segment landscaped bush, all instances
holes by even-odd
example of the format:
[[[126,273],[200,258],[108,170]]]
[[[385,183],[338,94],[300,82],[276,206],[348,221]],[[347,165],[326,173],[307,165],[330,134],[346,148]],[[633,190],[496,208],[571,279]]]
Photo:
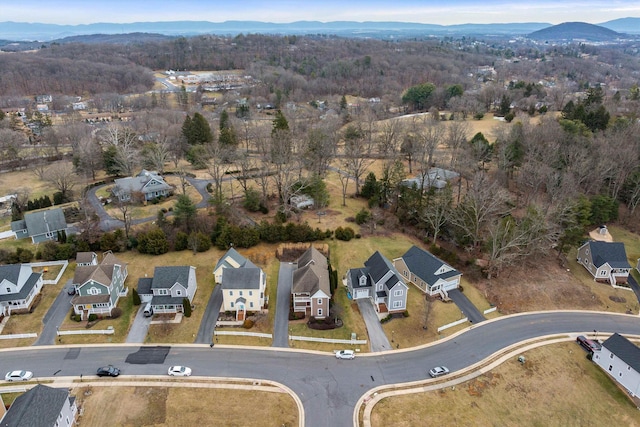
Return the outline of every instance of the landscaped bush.
[[[372,217],[371,211],[370,211],[363,208],[356,214],[355,219],[356,224],[360,225],[364,224],[369,221]]]
[[[132,294],[132,301],[134,306],[139,306],[141,303],[141,299],[136,289],[133,289]]]
[[[242,326],[245,329],[250,329],[254,326],[255,322],[253,320],[249,319],[245,319]]]
[[[336,239],[344,241],[349,241],[355,237],[355,231],[350,227],[337,227],[334,233],[336,238]]]
[[[95,313],[93,313],[88,316],[88,321],[91,322],[96,321],[98,317],[97,316]]]
[[[390,314],[380,320],[381,323],[386,323],[393,319],[393,316]]]
[[[112,309],[110,318],[116,319],[120,317],[123,313],[123,311],[121,308],[117,307],[116,307]]]

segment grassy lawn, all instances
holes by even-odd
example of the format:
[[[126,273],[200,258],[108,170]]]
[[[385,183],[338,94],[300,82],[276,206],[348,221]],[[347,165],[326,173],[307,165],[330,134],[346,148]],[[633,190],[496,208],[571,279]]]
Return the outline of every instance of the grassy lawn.
[[[540,347],[523,353],[526,358],[525,364],[521,365],[515,357],[488,373],[465,383],[436,391],[384,399],[375,406],[372,413],[372,426],[394,425],[398,427],[424,425],[425,420],[429,420],[429,425],[486,426],[570,426],[597,425],[640,426],[637,408],[603,371],[585,357],[586,353],[573,342]]]
[[[298,425],[298,413],[296,404],[287,393],[200,388],[148,387],[80,387],[73,390],[72,394],[76,395],[78,407],[83,408],[83,414],[79,419],[80,424],[94,427],[105,426],[188,426],[197,424],[227,426],[262,426],[267,425],[292,427]],[[250,415],[246,412],[250,408]]]

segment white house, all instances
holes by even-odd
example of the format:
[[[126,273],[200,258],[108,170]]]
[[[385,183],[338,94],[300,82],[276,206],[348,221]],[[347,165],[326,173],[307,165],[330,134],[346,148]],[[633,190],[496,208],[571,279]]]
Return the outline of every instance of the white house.
[[[36,297],[41,291],[43,284],[42,273],[34,273],[29,265],[21,264],[13,264],[11,265],[0,265],[0,314],[9,315],[13,312],[22,311],[28,311],[31,307]]]
[[[616,333],[615,333],[603,343],[600,351],[594,352],[592,360],[629,392],[631,396],[640,396],[640,348],[635,345],[626,338]]]

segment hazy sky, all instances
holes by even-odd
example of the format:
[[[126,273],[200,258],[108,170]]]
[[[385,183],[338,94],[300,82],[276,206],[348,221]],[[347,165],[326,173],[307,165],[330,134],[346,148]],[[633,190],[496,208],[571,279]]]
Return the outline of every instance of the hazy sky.
[[[543,22],[554,24],[571,21],[598,23],[624,17],[640,17],[640,0],[583,1],[563,0],[535,0],[515,1],[493,0],[402,0],[389,1],[373,0],[224,0],[34,0],[23,2],[12,0],[0,0],[0,21],[31,22],[63,24],[84,24],[101,22],[120,23],[183,20],[221,22],[229,20],[250,20],[283,23],[301,20],[328,21],[401,21],[448,25],[466,23]]]

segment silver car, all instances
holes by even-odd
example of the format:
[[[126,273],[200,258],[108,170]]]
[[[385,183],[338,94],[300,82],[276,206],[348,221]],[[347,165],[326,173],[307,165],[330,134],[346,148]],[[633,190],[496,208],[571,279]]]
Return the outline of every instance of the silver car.
[[[354,359],[355,357],[355,352],[352,350],[341,350],[335,353],[336,358],[341,359]]]
[[[450,372],[448,368],[444,366],[433,367],[429,372],[429,374],[432,378],[436,378],[447,374]]]
[[[5,380],[10,382],[15,381],[28,381],[33,378],[33,373],[29,371],[19,370],[15,370],[17,371],[12,371],[7,373],[5,376]]]

